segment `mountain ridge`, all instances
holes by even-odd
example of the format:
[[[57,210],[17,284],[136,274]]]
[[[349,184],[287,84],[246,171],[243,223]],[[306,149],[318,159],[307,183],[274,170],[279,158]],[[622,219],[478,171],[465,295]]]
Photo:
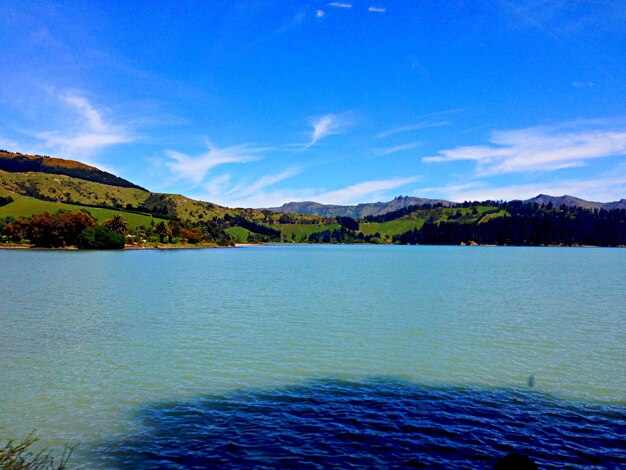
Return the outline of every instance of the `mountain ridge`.
[[[138,189],[144,191],[148,190],[127,180],[92,166],[73,160],[59,158],[40,155],[32,155],[4,150],[0,150],[0,170],[16,173],[22,173],[35,172],[62,175],[93,182],[127,188]]]
[[[553,206],[558,207],[564,205],[568,207],[581,207],[587,209],[604,209],[606,210],[626,208],[626,199],[623,198],[617,201],[607,202],[588,201],[578,197],[569,195],[557,196],[552,196],[544,194],[539,194],[539,195],[523,201],[527,203],[547,204],[552,203]]]
[[[385,202],[373,202],[361,203],[354,205],[345,205],[323,204],[312,201],[292,202],[286,203],[281,206],[266,208],[268,210],[279,213],[294,213],[323,216],[328,217],[349,217],[357,219],[369,216],[377,216],[413,205],[434,204],[441,204],[446,207],[450,207],[456,204],[452,202],[440,199],[432,199],[407,196],[398,196],[392,200]]]
[[[432,204],[441,204],[445,207],[453,207],[462,203],[453,202],[448,200],[423,198],[408,196],[399,196],[390,201],[384,202],[361,203],[356,205],[345,205],[323,204],[312,201],[290,202],[278,207],[272,207],[263,209],[279,213],[292,213],[336,217],[349,217],[357,219],[369,216],[377,216],[413,205]],[[540,194],[532,198],[521,201],[530,204],[536,203],[540,205],[550,203],[557,208],[563,205],[570,207],[579,207],[587,209],[602,209],[609,210],[626,208],[626,199],[621,199],[617,201],[605,202],[588,201],[577,197],[568,195],[558,196],[552,196],[544,194]]]

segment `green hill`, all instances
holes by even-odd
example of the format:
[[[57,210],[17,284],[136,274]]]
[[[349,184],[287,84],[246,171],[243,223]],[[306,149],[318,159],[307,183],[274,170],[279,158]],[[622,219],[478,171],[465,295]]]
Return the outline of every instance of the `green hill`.
[[[117,186],[145,190],[139,186],[119,177],[99,169],[76,161],[37,155],[29,155],[0,150],[0,170],[12,172],[37,172],[62,175],[66,175],[75,178],[96,182],[113,186]]]
[[[0,218],[13,217],[21,217],[25,218],[32,215],[46,212],[51,213],[55,213],[61,210],[72,212],[76,212],[83,210],[89,212],[100,224],[116,215],[121,215],[128,223],[130,229],[136,229],[150,226],[152,222],[157,223],[165,219],[154,217],[150,214],[144,214],[121,211],[113,209],[99,208],[59,202],[42,200],[13,193],[5,189],[0,187],[0,197],[10,196],[13,201],[7,205],[0,206]]]
[[[626,244],[626,222],[623,209],[617,207],[611,212],[585,209],[583,200],[571,197],[557,198],[542,195],[530,201],[493,202],[453,204],[447,201],[399,197],[387,203],[362,204],[357,206],[324,206],[314,203],[294,203],[283,206],[283,210],[302,210],[326,214],[322,215],[240,208],[232,209],[174,194],[154,193],[115,176],[76,162],[44,157],[11,154],[4,159],[19,163],[19,169],[0,170],[0,227],[8,227],[12,218],[27,218],[35,214],[88,210],[99,224],[117,215],[123,218],[135,239],[146,238],[148,242],[174,243],[178,240],[219,244],[238,242],[378,243],[511,244],[594,244],[614,246]],[[25,171],[29,164],[40,170],[45,167],[46,171]],[[78,168],[80,176],[74,176],[73,170]],[[11,239],[20,238],[13,233]],[[621,206],[619,201],[612,205]]]
[[[56,202],[151,213],[157,216],[179,219],[192,222],[204,219],[207,220],[217,216],[222,218],[224,214],[234,212],[229,209],[209,203],[193,200],[180,195],[155,193],[133,187],[122,187],[95,182],[60,174],[54,174],[38,172],[11,172],[0,170],[0,187],[12,193],[37,199]]]

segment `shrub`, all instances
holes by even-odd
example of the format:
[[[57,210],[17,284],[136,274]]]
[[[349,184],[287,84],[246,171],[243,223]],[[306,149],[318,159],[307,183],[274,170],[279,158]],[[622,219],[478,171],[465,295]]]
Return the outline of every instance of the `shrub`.
[[[120,249],[124,248],[125,240],[124,236],[120,234],[112,232],[103,226],[98,226],[95,228],[89,227],[81,232],[78,242],[78,247],[82,249]]]
[[[4,469],[19,470],[42,470],[46,469],[55,470],[63,470],[68,468],[67,464],[74,448],[65,446],[63,453],[57,460],[48,449],[44,449],[36,453],[32,448],[37,440],[33,432],[21,441],[17,441],[12,439],[8,440],[4,446],[0,446],[0,468]]]

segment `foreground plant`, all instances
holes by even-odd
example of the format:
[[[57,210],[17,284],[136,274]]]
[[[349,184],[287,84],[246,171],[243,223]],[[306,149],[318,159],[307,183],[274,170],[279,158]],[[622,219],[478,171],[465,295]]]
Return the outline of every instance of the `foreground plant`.
[[[38,440],[35,436],[33,431],[22,440],[9,439],[3,447],[0,447],[0,469],[5,470],[63,470],[68,468],[67,464],[70,458],[74,448],[66,445],[61,456],[57,458],[53,456],[53,452],[49,449],[45,448],[37,452],[33,448],[34,443]]]

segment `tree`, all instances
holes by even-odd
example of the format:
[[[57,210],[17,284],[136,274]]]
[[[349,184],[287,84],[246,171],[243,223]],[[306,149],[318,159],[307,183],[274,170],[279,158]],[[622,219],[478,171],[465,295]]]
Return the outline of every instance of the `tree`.
[[[167,226],[164,221],[162,221],[155,225],[154,229],[154,233],[159,236],[160,242],[164,244],[165,238],[169,233],[168,227]]]
[[[183,228],[180,231],[180,236],[187,240],[188,243],[194,244],[198,243],[203,240],[203,236],[202,229],[198,227],[192,230],[187,229]]]
[[[169,242],[172,243],[172,237],[180,237],[181,235],[181,227],[182,229],[180,222],[179,222],[175,220],[171,220],[169,221],[168,222],[168,232]]]
[[[79,236],[83,230],[89,227],[96,227],[96,222],[88,213],[80,211],[75,213],[63,211],[60,211],[53,215],[47,213],[39,214],[35,214],[29,217],[28,222],[28,236],[33,245],[41,247],[60,247],[77,244]]]
[[[113,218],[106,220],[103,224],[106,228],[112,232],[120,234],[124,236],[128,234],[128,224],[126,220],[120,215],[115,215]]]
[[[111,231],[104,226],[98,226],[95,228],[91,227],[87,228],[81,232],[78,242],[78,247],[82,249],[124,249],[125,239],[124,235]]]

